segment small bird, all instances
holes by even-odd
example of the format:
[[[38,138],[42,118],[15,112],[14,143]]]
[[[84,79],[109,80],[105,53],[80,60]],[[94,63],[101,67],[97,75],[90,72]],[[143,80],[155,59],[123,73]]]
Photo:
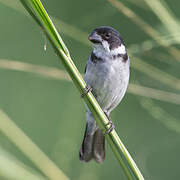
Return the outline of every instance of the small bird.
[[[102,26],[95,29],[91,33],[88,38],[93,44],[93,50],[90,55],[86,66],[85,71],[84,79],[87,85],[87,92],[91,89],[94,96],[111,123],[111,128],[105,133],[110,133],[113,127],[112,121],[109,118],[111,112],[120,102],[124,96],[128,85],[130,73],[129,66],[130,68],[130,60],[127,54],[124,42],[119,32],[113,28],[108,26]],[[105,158],[105,137],[102,131],[98,128],[91,112],[86,105],[86,128],[81,148],[79,153],[79,157],[81,161],[87,162],[93,159],[98,163],[102,163]]]

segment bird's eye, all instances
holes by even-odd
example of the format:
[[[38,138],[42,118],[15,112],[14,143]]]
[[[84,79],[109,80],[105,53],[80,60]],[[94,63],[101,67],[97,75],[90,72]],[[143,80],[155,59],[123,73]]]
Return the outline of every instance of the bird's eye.
[[[105,35],[106,39],[109,39],[110,37],[110,33],[106,33]]]

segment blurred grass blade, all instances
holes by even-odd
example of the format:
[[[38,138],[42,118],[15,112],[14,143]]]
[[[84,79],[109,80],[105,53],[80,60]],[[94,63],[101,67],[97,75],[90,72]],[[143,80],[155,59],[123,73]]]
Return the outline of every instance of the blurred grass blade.
[[[63,50],[66,55],[69,56],[69,54],[68,50],[65,45],[58,33],[51,20],[45,10],[42,6],[42,4],[32,0],[32,1],[21,0],[22,3],[26,9],[34,19],[40,26],[43,29],[41,30],[45,30],[46,33],[50,33],[52,39],[51,39],[52,41],[57,43],[60,47],[60,50]],[[38,17],[34,14],[33,9],[29,8],[32,6],[33,6],[38,10],[39,14],[39,18]],[[41,18],[45,20],[43,21],[41,21],[38,19]]]
[[[52,45],[56,53],[59,57],[61,57],[62,62],[68,72],[74,83],[80,92],[81,93],[83,93],[86,86],[86,85],[81,75],[75,66],[69,55],[68,51],[64,50],[65,45],[59,43],[63,42],[57,38],[60,38],[53,24],[43,6],[40,0],[21,0],[22,3],[27,10],[32,16],[36,21],[41,22],[37,24],[39,24],[46,34]],[[133,160],[118,136],[115,130],[114,129],[111,133],[106,136],[107,140],[111,147],[116,157],[123,168],[124,171],[129,179],[139,179],[143,180],[144,179],[141,173]],[[108,120],[104,113],[101,109],[96,100],[92,94],[93,93],[88,93],[84,98],[85,101],[91,111],[99,126],[99,127],[105,131],[111,127],[108,125]]]
[[[178,94],[172,93],[165,91],[160,90],[147,87],[135,84],[131,84],[133,83],[129,84],[128,91],[129,92],[133,94],[150,98],[163,101],[173,103],[179,105],[180,105],[180,95]]]
[[[66,35],[72,38],[78,42],[80,42],[88,46],[90,45],[87,40],[88,34],[85,32],[63,21],[58,18],[51,18],[54,20],[58,27],[58,31],[59,30]],[[171,77],[173,77],[174,76],[170,76],[170,79],[168,78],[169,76],[166,76],[167,82],[166,80],[162,81],[161,80],[161,79],[165,79],[161,72],[155,75],[157,76],[155,76],[153,71],[152,70],[152,69],[156,69],[156,72],[159,70],[155,67],[153,68],[149,68],[148,71],[144,71],[144,69],[148,69],[146,68],[153,65],[150,65],[140,59],[138,59],[138,61],[140,64],[141,68],[139,68],[138,62],[136,65],[134,61],[130,62],[132,63],[132,68],[136,69],[141,72],[146,73],[149,77],[154,78],[160,82],[165,84],[167,85],[171,84],[170,87],[174,83],[173,81]],[[20,4],[16,3],[19,1],[15,0],[0,0],[0,2],[7,6],[16,10],[26,15],[29,15],[27,14],[26,14],[22,6],[20,6]],[[158,44],[154,42],[153,44],[148,42],[144,42],[141,47],[140,50],[141,54],[143,51],[142,47],[146,49],[143,50],[148,50],[154,46]],[[170,36],[161,37],[160,34],[157,37],[156,42],[163,41],[167,44],[165,45],[170,45],[169,41],[166,38]],[[130,56],[134,53],[138,53],[137,52],[139,48],[136,45],[135,48],[131,49],[132,48],[128,48]],[[33,16],[41,27],[43,27],[42,26],[38,19],[32,14]],[[137,14],[134,18],[136,19]],[[172,59],[173,61],[173,58],[171,58],[168,60]],[[173,39],[170,41],[174,41]],[[134,57],[134,56],[135,55],[131,56]],[[172,82],[170,82],[171,80],[172,80]],[[126,10],[125,8],[124,11]],[[176,34],[177,35],[180,33]],[[172,36],[171,34],[170,37]]]
[[[40,65],[36,65],[24,62],[12,60],[0,59],[0,69],[14,70],[17,71],[26,72],[35,74],[39,75],[43,77],[57,79],[55,80],[60,80],[71,81],[71,79],[68,74],[68,73],[63,70],[61,70],[55,67],[51,67]]]
[[[87,40],[87,38],[88,34],[85,32],[73,26],[72,25],[65,22],[60,19],[55,17],[51,17],[52,19],[55,23],[57,27],[58,31],[59,31],[68,36],[71,38],[72,38],[78,42],[79,42],[85,45],[90,46],[90,44]],[[24,10],[23,6],[19,3],[19,0],[0,0],[0,3],[21,13],[22,13],[27,16],[31,18]]]
[[[169,32],[170,34],[175,35],[176,35],[174,38],[175,41],[179,43],[180,43],[180,36],[177,36],[176,34],[180,33],[179,32],[180,27],[179,24],[178,20],[176,19],[172,12],[169,8],[167,4],[166,5],[165,1],[161,0],[162,1],[158,0],[154,0],[148,1],[150,0],[144,0],[151,9],[161,21]]]
[[[14,122],[0,109],[0,131],[8,137],[24,154],[41,170],[49,179],[54,180],[68,180],[69,178],[65,175],[63,173],[60,169],[58,169],[56,165],[36,146],[31,140],[28,136],[26,136],[22,130],[18,128]]]
[[[155,104],[152,100],[143,98],[141,98],[141,101],[140,101],[143,108],[148,112],[149,112],[150,115],[157,120],[167,128],[179,134],[180,134],[180,124],[179,119],[177,119],[170,114],[165,110],[159,106]]]
[[[48,180],[48,179],[39,174],[32,169],[28,167],[24,164],[18,160],[13,156],[9,153],[0,147],[0,180],[1,178],[1,177],[10,180]]]
[[[147,10],[148,7],[147,7],[145,3],[142,2],[142,0],[135,0],[137,1],[131,0],[126,0],[130,3],[136,5],[136,6],[141,8]]]
[[[139,42],[131,45],[128,47],[128,51],[132,54],[142,54],[146,52],[146,51],[150,52],[149,51],[160,46],[160,44],[157,44],[156,41],[152,40],[148,40],[150,39],[146,40],[140,43]],[[169,47],[170,46],[176,44],[177,44],[177,40],[176,37],[179,36],[180,36],[180,33],[175,33],[177,34],[173,34],[159,37],[159,39],[163,39]],[[168,56],[170,56],[169,54]]]
[[[54,67],[49,67],[40,65],[36,65],[18,61],[12,60],[0,59],[0,69],[14,70],[19,71],[32,73],[42,76],[40,77],[44,77],[59,80],[71,81],[71,80],[67,72],[64,71]],[[130,83],[128,87],[128,88],[127,92],[133,94],[150,98],[163,101],[165,102],[169,102],[171,103],[180,105],[180,95],[178,94],[173,93],[156,89],[150,88],[141,85],[133,84],[135,83]],[[139,65],[137,69],[138,71],[138,68],[141,68]],[[149,70],[149,66],[144,69],[148,68]]]
[[[120,0],[108,0],[112,5],[113,6],[119,10],[122,13],[133,21],[146,33],[151,37],[159,44],[165,48],[167,48],[167,50],[174,58],[175,59],[180,62],[180,52],[177,48],[173,47],[168,47],[168,43],[163,39],[160,39],[161,35],[159,32],[147,23],[139,16],[129,8],[122,3],[122,0],[120,3]],[[151,3],[151,1],[148,2]]]
[[[142,60],[136,57],[134,57],[134,61],[131,62],[131,63],[134,67],[135,69],[148,75],[154,79],[159,81],[167,85],[172,88],[179,90],[180,90],[180,80],[177,78],[163,71],[162,71],[155,67],[142,61]]]

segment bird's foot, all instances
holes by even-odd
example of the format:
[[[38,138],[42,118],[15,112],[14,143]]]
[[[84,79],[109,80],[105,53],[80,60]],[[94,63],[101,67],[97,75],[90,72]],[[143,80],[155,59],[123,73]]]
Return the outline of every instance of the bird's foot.
[[[106,116],[109,121],[106,125],[106,126],[109,125],[110,125],[110,128],[109,129],[105,131],[104,135],[109,134],[115,127],[112,121],[107,113],[107,112],[104,111],[104,112]]]
[[[110,125],[110,128],[109,129],[105,131],[104,135],[109,134],[115,127],[112,121],[113,120],[109,120],[109,122],[105,125]]]
[[[82,98],[88,93],[92,91],[92,87],[88,85],[84,88],[84,91],[81,95]]]

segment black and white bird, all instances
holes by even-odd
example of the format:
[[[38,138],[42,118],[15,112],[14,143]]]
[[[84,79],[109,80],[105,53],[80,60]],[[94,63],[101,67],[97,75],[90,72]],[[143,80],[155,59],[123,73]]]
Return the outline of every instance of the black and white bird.
[[[111,27],[106,26],[102,26],[97,28],[90,34],[88,39],[93,43],[93,50],[88,60],[85,70],[85,74],[84,79],[87,85],[92,88],[92,92],[102,109],[108,117],[113,109],[120,103],[125,94],[129,82],[130,70],[130,60],[127,54],[124,42],[119,32]],[[87,162],[93,159],[98,163],[102,163],[105,158],[105,139],[104,135],[101,130],[97,126],[92,114],[86,105],[86,122],[87,120],[85,133],[79,155],[80,160]]]

